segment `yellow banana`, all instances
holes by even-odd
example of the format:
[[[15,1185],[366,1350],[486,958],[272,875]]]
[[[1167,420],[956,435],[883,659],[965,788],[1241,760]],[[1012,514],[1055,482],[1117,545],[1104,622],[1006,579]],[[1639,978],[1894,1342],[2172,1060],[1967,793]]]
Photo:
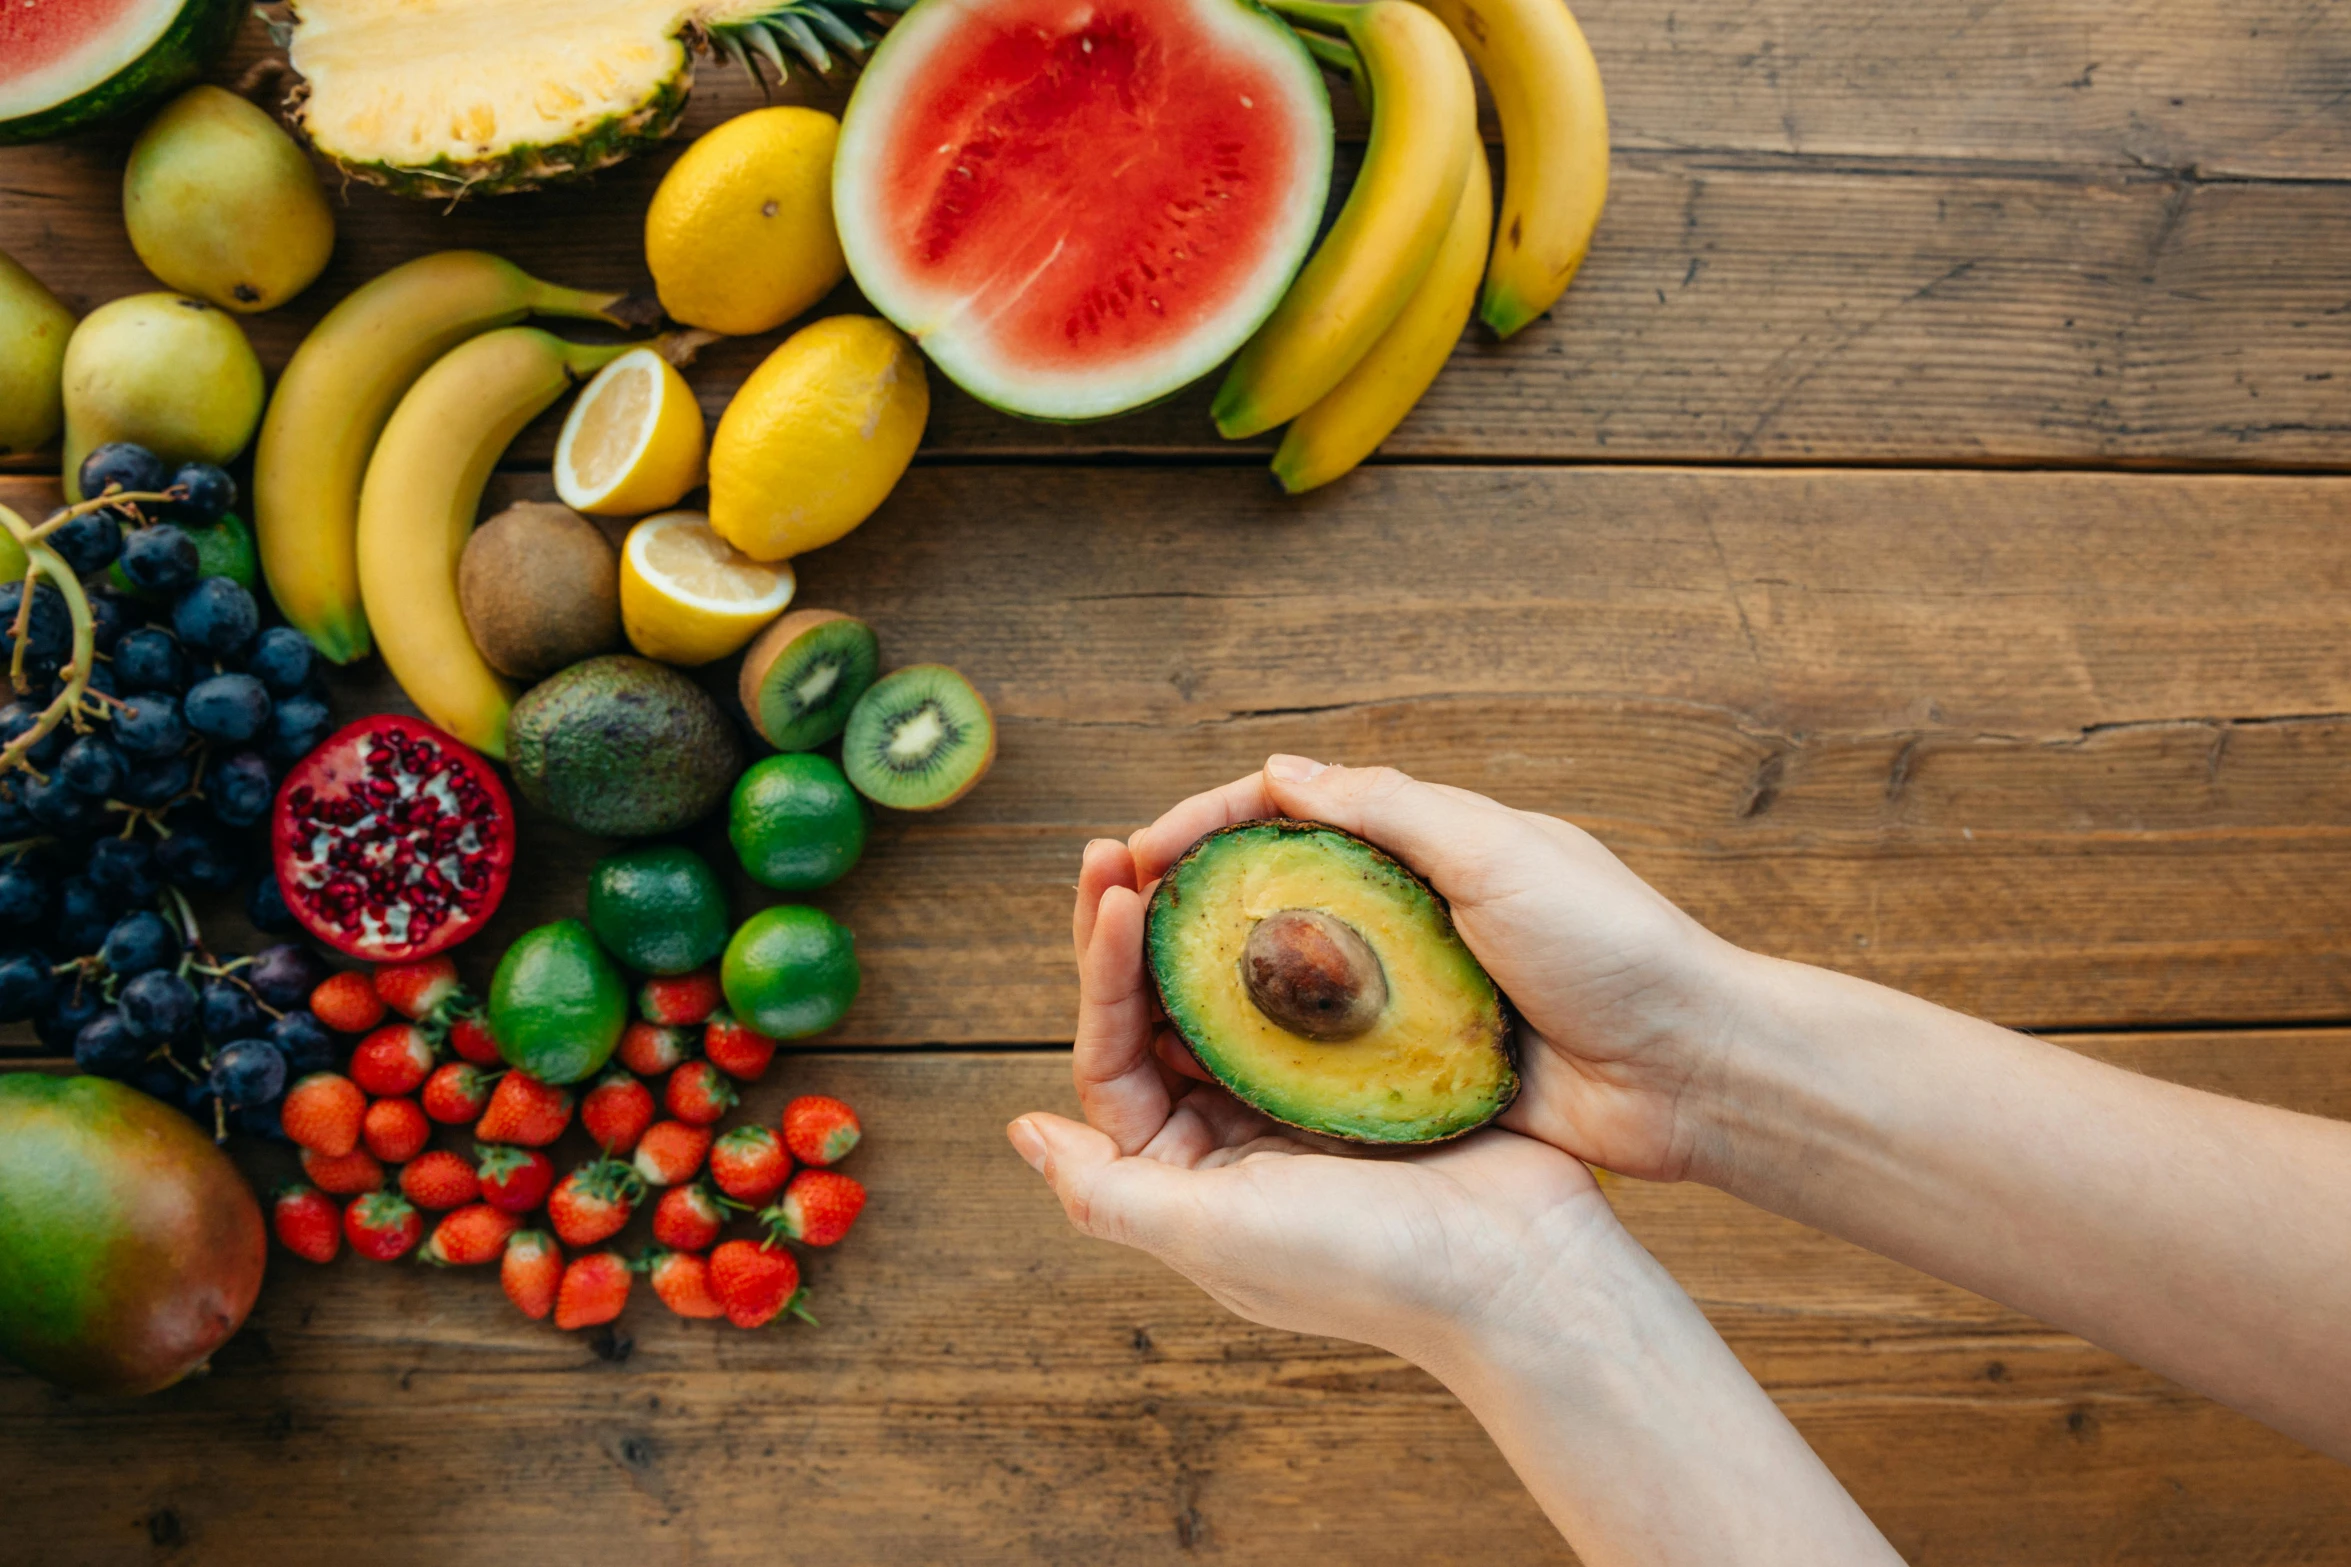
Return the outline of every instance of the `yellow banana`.
[[[370,651],[354,542],[361,484],[371,452],[400,398],[430,365],[464,339],[535,313],[639,324],[644,315],[624,307],[624,295],[575,291],[540,282],[500,258],[480,252],[454,251],[427,255],[390,270],[351,293],[318,323],[287,365],[265,415],[256,452],[253,489],[258,553],[271,593],[290,622],[305,632],[328,659],[347,664]]]
[[[1610,132],[1600,74],[1583,33],[1564,0],[1418,0],[1444,22],[1485,78],[1499,112],[1506,155],[1504,188],[1496,239],[1480,306],[1481,319],[1500,337],[1507,337],[1550,308],[1567,288],[1585,255],[1607,195]]]
[[[1268,0],[1273,9],[1291,20],[1344,30],[1359,62],[1354,85],[1372,109],[1372,130],[1363,165],[1337,221],[1273,313],[1238,355],[1211,407],[1219,431],[1228,438],[1243,438],[1294,418],[1335,386],[1397,317],[1427,271],[1452,220],[1476,136],[1474,87],[1462,51],[1429,13],[1404,0],[1335,5],[1324,0]]]
[[[1469,174],[1434,262],[1400,314],[1336,387],[1289,424],[1271,468],[1288,493],[1300,493],[1341,477],[1373,452],[1417,402],[1441,370],[1466,327],[1486,258],[1493,214],[1490,170],[1473,128]]]
[[[575,345],[532,327],[508,327],[481,334],[457,346],[423,372],[395,408],[367,465],[358,503],[356,558],[364,605],[389,670],[425,717],[476,749],[502,759],[514,688],[491,669],[474,645],[460,609],[457,586],[460,557],[473,528],[486,480],[515,435],[573,384],[636,344]]]

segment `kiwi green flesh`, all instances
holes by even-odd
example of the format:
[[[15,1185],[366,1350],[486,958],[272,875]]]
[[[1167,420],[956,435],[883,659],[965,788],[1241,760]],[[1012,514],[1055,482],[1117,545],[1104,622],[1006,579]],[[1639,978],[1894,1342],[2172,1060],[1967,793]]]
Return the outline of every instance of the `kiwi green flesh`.
[[[940,665],[917,665],[891,673],[863,694],[850,717],[843,742],[843,767],[852,785],[877,804],[901,810],[935,810],[956,801],[976,783],[993,761],[996,745],[993,715],[976,690],[959,673]]]
[[[778,654],[758,681],[757,701],[751,716],[759,732],[780,751],[813,750],[841,733],[857,703],[874,681],[879,662],[878,638],[864,621],[842,616],[810,627]]]

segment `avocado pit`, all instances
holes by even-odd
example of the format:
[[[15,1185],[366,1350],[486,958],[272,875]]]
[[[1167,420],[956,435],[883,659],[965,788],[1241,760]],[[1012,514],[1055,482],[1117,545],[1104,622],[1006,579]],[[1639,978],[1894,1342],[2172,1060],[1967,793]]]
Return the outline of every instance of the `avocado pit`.
[[[1256,1007],[1281,1028],[1316,1041],[1337,1042],[1356,1038],[1371,1030],[1385,1007],[1388,993],[1385,975],[1371,947],[1354,927],[1321,910],[1290,908],[1269,915],[1255,924],[1246,941],[1241,961],[1243,984]]]

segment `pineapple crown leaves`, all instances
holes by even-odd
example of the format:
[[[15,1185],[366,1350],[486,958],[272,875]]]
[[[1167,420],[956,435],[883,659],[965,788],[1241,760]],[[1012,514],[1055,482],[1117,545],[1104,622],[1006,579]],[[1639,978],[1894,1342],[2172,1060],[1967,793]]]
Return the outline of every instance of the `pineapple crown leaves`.
[[[741,10],[726,6],[698,18],[697,29],[706,46],[739,66],[766,88],[770,83],[757,62],[765,60],[779,84],[791,75],[787,48],[818,74],[831,71],[834,61],[827,44],[856,60],[879,41],[882,29],[874,14],[903,12],[913,0],[795,0],[779,6],[768,0],[737,0]]]

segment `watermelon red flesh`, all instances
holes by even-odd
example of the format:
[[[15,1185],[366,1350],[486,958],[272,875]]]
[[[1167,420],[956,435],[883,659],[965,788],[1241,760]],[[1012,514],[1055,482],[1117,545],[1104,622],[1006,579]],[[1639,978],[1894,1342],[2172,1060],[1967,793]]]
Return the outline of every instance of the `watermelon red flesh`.
[[[62,135],[140,105],[196,77],[223,52],[243,19],[243,0],[5,0],[0,0],[0,144],[34,141]]]
[[[966,389],[1012,411],[1058,420],[1098,417],[1162,397],[1222,362],[1272,308],[1310,245],[1328,187],[1331,134],[1327,98],[1312,62],[1281,22],[1237,0],[924,0],[890,33],[861,80],[845,121],[835,173],[835,207],[852,270],[870,298]]]

